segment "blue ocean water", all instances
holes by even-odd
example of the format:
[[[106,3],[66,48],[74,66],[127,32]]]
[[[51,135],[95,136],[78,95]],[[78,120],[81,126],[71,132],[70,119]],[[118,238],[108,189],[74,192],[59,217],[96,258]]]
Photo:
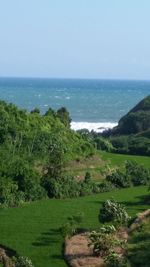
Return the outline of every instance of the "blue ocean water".
[[[58,109],[63,106],[67,107],[74,123],[74,128],[82,128],[87,125],[87,128],[93,126],[89,126],[99,123],[101,125],[114,124],[138,102],[146,96],[150,94],[150,81],[140,81],[106,80],[70,79],[46,79],[24,78],[0,78],[0,99],[5,100],[9,102],[14,103],[20,107],[29,110],[29,111],[38,106],[43,114],[49,107],[56,109]]]

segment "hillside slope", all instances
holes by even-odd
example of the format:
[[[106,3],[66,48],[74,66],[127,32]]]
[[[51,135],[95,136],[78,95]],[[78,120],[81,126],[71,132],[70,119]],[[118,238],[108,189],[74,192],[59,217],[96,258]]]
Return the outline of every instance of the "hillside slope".
[[[113,129],[113,134],[116,135],[123,135],[136,134],[141,132],[146,131],[150,129],[150,96],[148,96],[141,101],[132,109],[124,116],[121,118],[118,124],[118,126]]]
[[[50,149],[50,145],[55,142],[59,141],[63,147],[64,151],[64,156],[68,158],[75,159],[81,157],[87,156],[91,153],[93,153],[93,147],[87,141],[83,140],[81,136],[72,130],[71,130],[69,126],[70,118],[66,109],[64,107],[56,112],[50,108],[44,115],[39,114],[41,110],[35,109],[29,113],[25,110],[20,109],[12,104],[8,104],[4,101],[0,101],[0,151],[4,146],[11,153],[15,154],[19,153],[26,154],[29,156],[32,154],[36,157],[43,159],[48,153]]]

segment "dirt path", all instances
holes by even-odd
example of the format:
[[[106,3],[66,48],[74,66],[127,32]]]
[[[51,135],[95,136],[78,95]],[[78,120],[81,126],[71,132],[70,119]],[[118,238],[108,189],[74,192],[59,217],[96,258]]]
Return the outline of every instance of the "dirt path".
[[[104,266],[104,262],[102,258],[98,257],[95,257],[94,258],[92,249],[88,245],[89,241],[87,232],[82,234],[74,235],[74,236],[67,240],[66,239],[65,248],[65,258],[68,263],[73,267],[96,267],[100,267]]]
[[[81,233],[83,234],[78,234],[73,236],[65,241],[65,250],[64,255],[66,260],[69,264],[72,267],[104,267],[105,265],[104,261],[101,257],[97,257],[93,255],[93,253],[92,248],[88,246],[88,245],[90,241],[88,237],[88,233]],[[137,215],[136,219],[134,221],[130,226],[129,228],[122,228],[118,231],[117,236],[120,239],[125,241],[126,243],[128,240],[129,234],[133,231],[137,229],[146,218],[150,216],[150,209],[149,209]],[[123,255],[126,251],[119,247],[116,247],[115,250],[118,254]]]

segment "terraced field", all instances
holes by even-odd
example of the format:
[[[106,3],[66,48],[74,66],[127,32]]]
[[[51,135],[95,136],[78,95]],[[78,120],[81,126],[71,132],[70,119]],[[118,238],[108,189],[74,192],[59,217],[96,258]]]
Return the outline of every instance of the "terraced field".
[[[59,232],[59,227],[66,222],[66,218],[71,215],[81,212],[84,212],[84,221],[81,227],[88,228],[98,228],[99,226],[98,216],[101,203],[108,198],[113,197],[117,200],[125,205],[130,215],[134,215],[148,208],[149,204],[146,204],[145,199],[148,193],[148,187],[136,187],[132,188],[124,189],[105,193],[103,193],[86,197],[81,197],[77,199],[71,199],[57,200],[55,199],[33,202],[29,204],[25,204],[21,207],[16,208],[0,209],[0,243],[17,251],[20,255],[27,256],[32,259],[35,267],[63,267],[67,266],[62,255],[63,240]]]

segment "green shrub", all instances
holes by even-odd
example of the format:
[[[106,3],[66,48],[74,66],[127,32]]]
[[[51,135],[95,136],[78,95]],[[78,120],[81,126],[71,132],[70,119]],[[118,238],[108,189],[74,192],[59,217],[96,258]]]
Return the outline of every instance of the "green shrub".
[[[120,188],[124,188],[129,187],[131,186],[131,182],[130,177],[126,174],[127,173],[119,169],[116,170],[110,174],[106,176],[106,179],[107,181],[112,183],[115,187]]]
[[[102,207],[100,210],[99,220],[104,223],[107,222],[114,222],[118,224],[126,224],[130,218],[124,207],[119,203],[114,200],[105,200],[107,201],[103,202]]]
[[[83,196],[106,191],[110,191],[110,186],[109,188],[108,185],[106,190],[106,185],[104,190],[104,186],[98,183],[93,182],[90,177],[91,177],[89,173],[86,173],[85,180],[81,181],[77,181],[74,177],[70,176],[63,176],[59,178],[55,179],[48,176],[43,177],[42,185],[45,189],[46,190],[49,197],[52,198],[67,198],[74,197]],[[113,185],[111,185],[111,188],[113,188]]]
[[[128,144],[129,152],[130,154],[139,155],[145,155],[149,156],[150,154],[150,139],[145,137],[135,136],[131,138],[130,137]]]
[[[70,127],[71,120],[70,115],[68,111],[65,107],[61,107],[61,108],[57,110],[57,115],[62,123],[67,127]]]
[[[0,205],[3,207],[13,207],[17,206],[25,200],[25,197],[23,192],[18,190],[18,185],[13,181],[9,178],[5,177],[1,178],[0,179]]]
[[[85,183],[87,183],[91,182],[91,176],[90,172],[86,172],[84,180]]]
[[[149,183],[150,179],[150,171],[142,166],[143,165],[139,165],[136,161],[127,161],[125,165],[126,172],[126,176],[129,177],[129,178],[134,186],[145,185]]]
[[[19,257],[14,258],[14,261],[15,267],[34,267],[34,266],[31,260],[26,257],[19,256]]]
[[[96,136],[98,137],[93,138],[93,142],[96,144],[96,148],[99,150],[103,150],[109,152],[113,151],[113,149],[114,149],[112,144],[109,140],[104,138],[100,136]]]
[[[64,238],[69,237],[70,237],[76,233],[80,224],[83,222],[84,214],[82,213],[78,213],[80,214],[72,215],[72,216],[67,218],[67,222],[60,227],[60,232],[61,234]]]
[[[114,226],[112,225],[108,225],[100,228],[100,230],[96,232],[97,231],[92,231],[89,236],[90,241],[89,246],[92,246],[94,254],[98,256],[102,256],[103,257],[109,254],[110,250],[113,249],[114,245],[115,247],[117,243],[118,245],[119,240],[115,239],[114,240],[114,235],[116,232],[116,230]]]
[[[123,188],[133,186],[145,185],[149,184],[150,180],[150,171],[139,164],[135,161],[127,161],[125,164],[124,168],[122,168],[122,167],[118,169],[113,171],[112,173],[107,175],[106,178],[107,181],[111,183],[116,187],[119,188]]]
[[[80,195],[80,183],[75,180],[74,177],[70,176],[64,176],[56,179],[52,178],[46,176],[43,180],[43,185],[48,194],[49,197],[52,198],[63,198],[72,197],[76,197]]]
[[[128,136],[119,136],[117,137],[112,137],[110,140],[112,144],[112,145],[115,149],[115,152],[123,154],[125,154],[129,153],[129,147],[128,149],[129,143],[128,144],[129,140],[128,142]]]
[[[108,181],[104,181],[100,183],[97,185],[99,191],[97,192],[103,192],[101,193],[105,192],[108,192],[113,190],[114,188],[115,190],[115,185],[112,183]]]
[[[128,259],[124,257],[120,255],[119,255],[116,253],[112,251],[111,253],[110,251],[110,254],[106,256],[105,261],[107,267],[129,267],[131,266],[128,260],[126,260]]]

